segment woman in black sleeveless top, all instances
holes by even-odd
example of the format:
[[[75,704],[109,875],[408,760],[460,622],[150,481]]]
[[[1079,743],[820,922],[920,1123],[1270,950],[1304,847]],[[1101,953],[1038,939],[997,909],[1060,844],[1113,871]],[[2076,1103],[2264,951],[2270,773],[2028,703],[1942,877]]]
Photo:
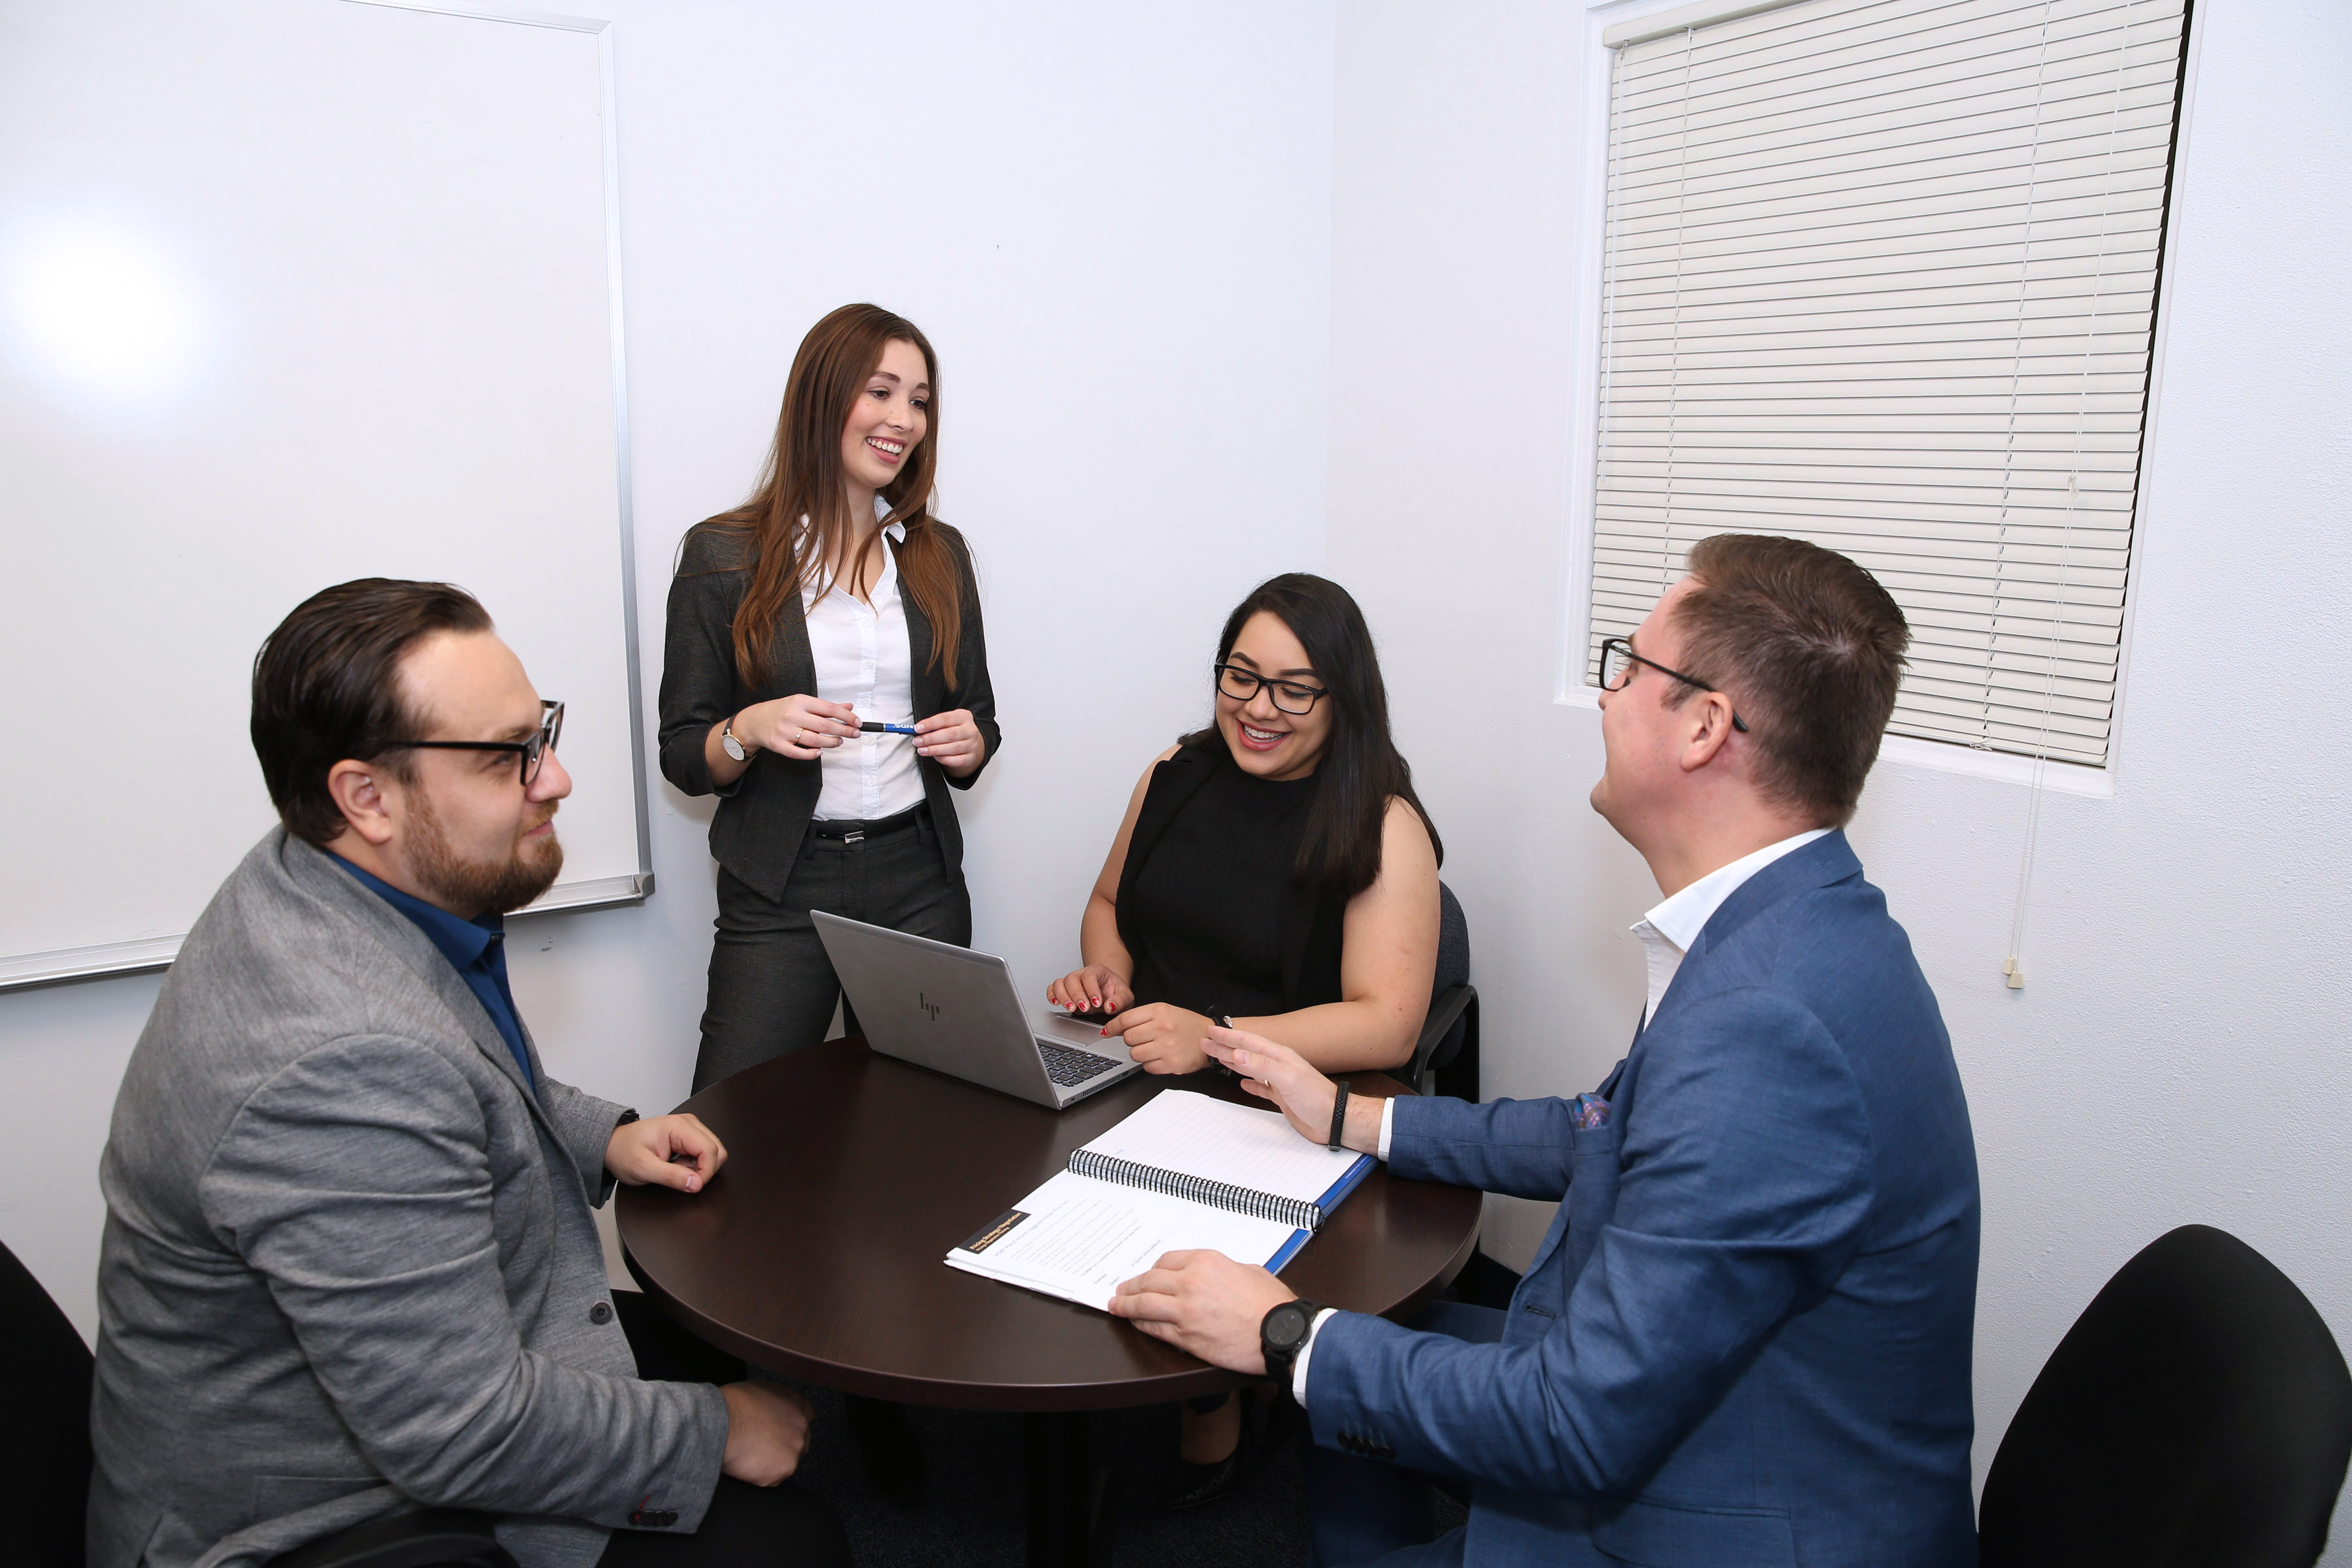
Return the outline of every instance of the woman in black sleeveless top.
[[[1344,1000],[1339,982],[1344,904],[1299,884],[1292,873],[1318,781],[1314,774],[1286,780],[1256,776],[1237,766],[1223,737],[1213,732],[1204,742],[1181,746],[1154,768],[1121,873],[1116,903],[1118,934],[1132,962],[1133,995],[1208,1016],[1270,1016]]]
[[[1429,1001],[1438,933],[1437,843],[1389,732],[1384,688],[1360,608],[1340,586],[1318,576],[1292,573],[1263,584],[1227,619],[1215,667],[1215,723],[1163,752],[1139,781],[1081,922],[1083,966],[1049,986],[1049,1000],[1075,1011],[1110,1013],[1105,1033],[1123,1035],[1135,1058],[1153,1073],[1190,1073],[1209,1065],[1201,1038],[1214,1016],[1292,1047],[1327,1072],[1393,1068],[1409,1060]]]
[[[1438,844],[1390,734],[1384,688],[1361,611],[1343,589],[1321,577],[1292,573],[1261,584],[1226,621],[1214,669],[1214,724],[1162,752],[1139,784],[1081,921],[1083,966],[1049,986],[1049,1000],[1074,1011],[1110,1014],[1103,1032],[1120,1035],[1149,1072],[1189,1074],[1209,1065],[1202,1035],[1215,1017],[1290,1047],[1328,1072],[1398,1067],[1410,1059],[1430,1001],[1439,930]],[[1232,1489],[1241,1466],[1241,1403],[1222,1396],[1183,1410],[1181,1452],[1186,1473],[1171,1505],[1202,1503]]]

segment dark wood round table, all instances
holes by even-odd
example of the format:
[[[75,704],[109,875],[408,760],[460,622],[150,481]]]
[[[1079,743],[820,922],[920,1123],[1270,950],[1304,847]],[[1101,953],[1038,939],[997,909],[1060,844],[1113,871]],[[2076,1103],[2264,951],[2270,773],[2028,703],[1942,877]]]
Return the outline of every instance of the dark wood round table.
[[[1140,1074],[1059,1113],[874,1053],[855,1038],[829,1042],[736,1075],[684,1102],[726,1142],[730,1160],[705,1192],[691,1196],[651,1186],[621,1189],[617,1227],[641,1285],[681,1326],[758,1367],[853,1394],[917,1405],[1025,1412],[1034,1417],[1175,1401],[1229,1389],[1247,1381],[1145,1336],[1119,1319],[949,1268],[944,1255],[1063,1167],[1069,1153],[1171,1084],[1264,1108],[1220,1072],[1173,1079]],[[1301,1296],[1343,1309],[1402,1318],[1419,1310],[1465,1265],[1477,1237],[1479,1193],[1396,1177],[1374,1170],[1282,1273]],[[1058,1479],[1085,1461],[1083,1420],[1032,1421],[1032,1561],[1082,1561],[1094,1523]],[[1409,1092],[1381,1074],[1351,1074],[1353,1093],[1381,1097]]]

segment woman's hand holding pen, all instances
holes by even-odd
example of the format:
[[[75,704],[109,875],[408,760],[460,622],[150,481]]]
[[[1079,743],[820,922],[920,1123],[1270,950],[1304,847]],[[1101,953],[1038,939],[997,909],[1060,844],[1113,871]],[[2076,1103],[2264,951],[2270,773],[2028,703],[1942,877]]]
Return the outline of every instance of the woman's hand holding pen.
[[[1156,1003],[1122,1010],[1102,1028],[1105,1035],[1123,1035],[1132,1059],[1152,1074],[1184,1074],[1201,1070],[1209,1065],[1210,1058],[1202,1044],[1204,1033],[1213,1026],[1211,1019],[1169,1004]]]
[[[1076,1014],[1119,1015],[1133,1005],[1133,994],[1124,978],[1104,964],[1090,964],[1075,971],[1048,985],[1048,1003]]]
[[[798,760],[812,760],[859,734],[857,714],[850,705],[829,701],[813,695],[796,694],[784,698],[754,704],[734,716],[733,731],[738,739],[751,746]]]
[[[967,776],[977,770],[984,759],[984,743],[970,710],[961,709],[932,715],[913,726],[917,754],[929,757],[956,777]]]

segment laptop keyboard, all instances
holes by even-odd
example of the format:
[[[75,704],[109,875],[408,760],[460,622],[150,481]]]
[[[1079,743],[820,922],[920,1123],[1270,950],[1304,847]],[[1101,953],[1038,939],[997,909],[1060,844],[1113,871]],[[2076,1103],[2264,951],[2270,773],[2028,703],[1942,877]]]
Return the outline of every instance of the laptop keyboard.
[[[1052,1081],[1061,1087],[1075,1087],[1121,1064],[1096,1054],[1040,1040],[1036,1044]]]

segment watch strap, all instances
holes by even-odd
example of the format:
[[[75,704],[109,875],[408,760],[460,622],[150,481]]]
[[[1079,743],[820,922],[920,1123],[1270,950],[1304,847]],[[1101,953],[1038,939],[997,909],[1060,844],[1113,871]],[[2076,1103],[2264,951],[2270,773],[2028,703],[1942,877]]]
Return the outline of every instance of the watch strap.
[[[1346,1113],[1351,1091],[1349,1084],[1344,1079],[1337,1080],[1334,1109],[1327,1147],[1332,1152],[1340,1152],[1344,1147],[1343,1139]]]

